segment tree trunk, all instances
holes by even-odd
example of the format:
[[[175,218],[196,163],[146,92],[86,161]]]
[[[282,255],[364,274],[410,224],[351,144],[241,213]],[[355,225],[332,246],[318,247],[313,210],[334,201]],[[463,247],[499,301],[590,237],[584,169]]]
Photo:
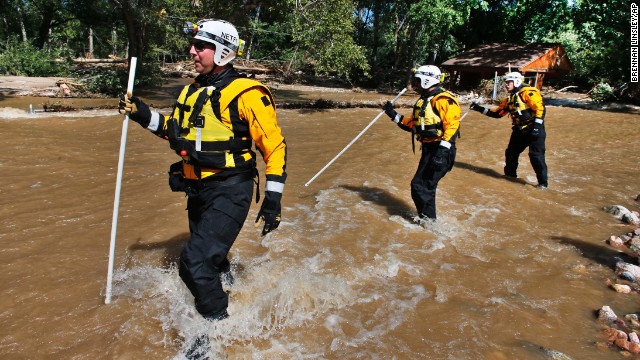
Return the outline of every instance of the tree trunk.
[[[378,57],[377,57],[380,38],[379,31],[379,27],[381,8],[380,3],[381,5],[381,0],[374,0],[374,6],[373,10],[374,14],[373,23],[373,35],[372,54],[373,58],[372,59],[372,64],[374,67],[378,65]]]
[[[435,43],[434,48],[429,54],[428,64],[435,64],[436,62],[436,60],[440,50],[440,47],[437,43],[436,45]]]
[[[18,11],[20,25],[22,38],[23,43],[27,43],[28,40],[25,25],[23,19],[23,12],[20,6],[17,7],[17,13]]]
[[[93,58],[94,51],[93,42],[93,32],[92,27],[89,27],[89,34],[88,38],[89,42],[89,50],[87,56],[86,54],[86,58],[91,59]]]
[[[138,28],[132,10],[131,11],[129,2],[123,2],[121,10],[122,16],[124,21],[127,34],[128,43],[127,50],[127,58],[138,57],[138,66],[140,66],[142,62],[141,56],[143,52],[143,47],[141,39],[142,36],[139,36],[139,31],[141,34],[142,30]]]
[[[136,8],[132,8],[132,0],[110,0],[120,12],[125,26],[127,37],[127,45],[125,51],[125,58],[138,57],[138,66],[142,66],[142,59],[141,59],[143,43],[141,40],[143,31],[140,24],[136,21],[137,17],[137,10],[148,8],[147,4],[141,4],[145,1],[138,3]]]
[[[359,0],[356,4],[356,12],[358,19],[357,23],[355,27],[357,31],[357,45],[363,45],[365,37],[366,25],[369,21],[371,14],[371,9],[372,5],[369,1],[365,2]],[[363,18],[360,17],[365,14],[367,15]]]
[[[9,26],[8,24],[7,17],[3,15],[2,18],[2,24],[3,32],[8,33]]]
[[[251,52],[254,38],[255,34],[255,25],[252,30],[252,31],[248,47],[247,48],[246,56],[246,60],[250,60],[251,56]],[[256,19],[255,18],[256,24],[259,20],[260,14],[260,7],[258,4]]]
[[[113,45],[112,50],[112,54],[113,56],[117,56],[117,34],[115,26],[112,29],[112,43]]]
[[[38,32],[38,36],[36,45],[38,49],[42,49],[48,41],[51,28],[54,20],[55,14],[55,8],[53,4],[46,1],[43,5],[44,7],[42,11],[42,21],[39,28]]]
[[[406,49],[406,54],[402,54],[402,56],[407,58],[405,65],[409,62],[419,61],[422,54],[416,54],[416,41],[418,33],[418,27],[414,24],[408,24],[408,31],[409,35],[407,43],[405,47]],[[412,67],[415,64],[411,63]],[[422,65],[424,64],[419,64]]]
[[[393,69],[395,70],[399,68],[401,56],[401,48],[400,50],[401,41],[399,40],[400,34],[404,25],[406,18],[400,19],[397,7],[395,7],[394,10],[395,21],[394,38],[394,62]]]

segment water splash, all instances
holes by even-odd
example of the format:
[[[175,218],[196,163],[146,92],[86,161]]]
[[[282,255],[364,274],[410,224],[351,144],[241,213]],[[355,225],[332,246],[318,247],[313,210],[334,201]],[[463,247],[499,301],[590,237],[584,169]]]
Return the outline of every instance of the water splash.
[[[45,112],[41,111],[35,112],[30,112],[29,109],[21,109],[9,107],[0,108],[1,118],[8,120],[37,119],[49,119],[53,117],[62,118],[87,118],[96,117],[113,116],[116,110],[110,109],[86,110],[51,112]]]

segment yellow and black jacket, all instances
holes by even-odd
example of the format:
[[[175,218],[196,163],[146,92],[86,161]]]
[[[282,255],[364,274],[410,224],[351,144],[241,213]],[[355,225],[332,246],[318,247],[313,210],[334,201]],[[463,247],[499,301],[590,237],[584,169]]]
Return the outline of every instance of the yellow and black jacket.
[[[416,139],[420,142],[425,143],[444,140],[452,143],[454,142],[460,126],[460,107],[458,101],[453,94],[440,88],[438,88],[430,93],[423,96],[415,103],[411,116],[407,118],[403,117],[398,124],[399,127],[414,134]]]
[[[232,67],[214,75],[198,76],[192,84],[185,86],[178,97],[170,116],[164,116],[152,111],[151,120],[147,128],[156,135],[168,140],[172,149],[182,157],[180,172],[185,179],[196,180],[227,177],[236,174],[249,171],[254,172],[256,154],[251,148],[254,141],[266,164],[267,186],[271,180],[284,185],[286,177],[286,144],[276,120],[275,102],[267,87],[255,80],[239,76]]]
[[[540,92],[537,88],[525,86],[514,90],[511,94],[500,103],[497,108],[487,111],[485,115],[496,118],[502,117],[507,114],[510,114],[513,126],[523,129],[530,125],[536,118],[544,120],[546,112]]]

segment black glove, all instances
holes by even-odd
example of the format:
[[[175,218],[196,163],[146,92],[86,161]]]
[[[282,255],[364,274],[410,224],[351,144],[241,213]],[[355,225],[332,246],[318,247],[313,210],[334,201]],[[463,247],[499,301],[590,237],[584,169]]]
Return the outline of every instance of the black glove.
[[[544,131],[543,126],[544,125],[537,122],[534,122],[532,126],[531,132],[531,136],[534,138],[536,138],[540,136]]]
[[[431,168],[436,171],[442,170],[448,167],[450,152],[449,148],[443,146],[439,146],[436,152],[432,158],[431,164]]]
[[[470,109],[475,111],[482,112],[486,109],[485,108],[479,105],[475,102],[472,102],[470,106]]]
[[[264,220],[264,226],[262,231],[262,235],[264,235],[275,229],[279,226],[281,218],[281,203],[282,193],[271,191],[265,191],[265,196],[261,206],[261,208],[256,219],[257,224],[261,219]]]
[[[151,121],[151,112],[148,106],[143,102],[139,98],[131,96],[131,94],[124,94],[126,95],[121,95],[119,103],[119,111],[122,115],[128,113],[130,119],[137,122],[146,129]]]
[[[393,105],[390,101],[387,101],[383,106],[383,110],[385,111],[386,115],[390,117],[394,121],[397,115],[397,112],[394,110]]]

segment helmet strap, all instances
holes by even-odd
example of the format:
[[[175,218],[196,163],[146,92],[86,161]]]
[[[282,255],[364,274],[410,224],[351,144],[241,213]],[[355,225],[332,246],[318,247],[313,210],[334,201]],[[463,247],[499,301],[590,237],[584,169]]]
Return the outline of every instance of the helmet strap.
[[[214,60],[212,72],[211,70],[210,74],[212,75],[216,74],[225,70],[229,68],[229,65],[219,65],[215,63],[215,61]]]

